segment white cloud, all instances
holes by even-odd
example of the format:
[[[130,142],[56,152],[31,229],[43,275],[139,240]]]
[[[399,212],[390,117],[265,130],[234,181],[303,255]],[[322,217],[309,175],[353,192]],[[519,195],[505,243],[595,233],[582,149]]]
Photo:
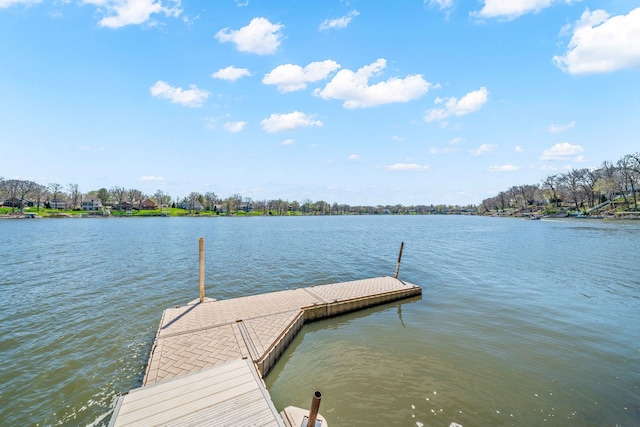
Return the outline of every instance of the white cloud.
[[[150,89],[152,95],[156,97],[167,99],[174,103],[193,108],[202,106],[204,102],[209,97],[209,91],[198,89],[195,85],[191,85],[189,89],[185,90],[179,87],[173,87],[162,81],[157,81]]]
[[[515,146],[514,151],[520,153],[524,151],[523,147],[521,146]]]
[[[405,139],[399,136],[394,135],[394,136],[390,137],[395,141],[400,142],[403,142]]]
[[[40,0],[0,0],[0,9],[10,7],[14,5],[23,4],[27,5],[39,3],[42,1]]]
[[[444,108],[437,108],[428,111],[424,118],[425,121],[430,122],[438,120],[443,120],[451,116],[462,116],[479,110],[488,100],[489,93],[485,87],[481,87],[480,89],[468,93],[459,100],[454,97],[448,98],[436,98],[435,103],[444,105]]]
[[[497,147],[496,145],[492,144],[482,144],[481,146],[476,149],[473,149],[469,151],[469,153],[475,156],[479,156],[485,154],[493,152]]]
[[[322,90],[316,89],[313,94],[324,99],[339,99],[344,100],[343,107],[348,108],[368,107],[397,102],[407,102],[423,96],[432,85],[423,79],[422,75],[409,75],[403,79],[397,78],[391,78],[386,81],[371,85],[367,82],[372,76],[380,74],[386,66],[386,59],[379,59],[373,63],[365,66],[354,72],[347,69],[341,69]]]
[[[502,18],[510,20],[529,13],[536,13],[557,3],[571,4],[582,0],[484,0],[484,7],[478,12],[472,12],[471,15],[478,18]]]
[[[307,83],[314,82],[324,79],[331,73],[341,67],[338,63],[332,60],[327,60],[320,62],[312,62],[303,68],[297,65],[291,64],[286,64],[276,67],[263,78],[262,83],[269,85],[276,85],[281,92],[288,92],[300,90],[306,88]]]
[[[513,172],[518,170],[521,168],[518,166],[516,166],[508,164],[507,165],[497,166],[491,166],[486,170],[489,172]]]
[[[268,118],[262,120],[261,124],[266,132],[272,133],[284,131],[289,131],[304,127],[319,126],[323,126],[323,124],[320,120],[315,120],[313,115],[307,115],[298,111],[293,111],[295,112],[284,114],[273,114]]]
[[[565,161],[569,158],[578,154],[582,152],[583,148],[579,145],[573,145],[567,142],[562,142],[564,143],[559,143],[553,146],[549,149],[544,151],[539,160],[544,160]]]
[[[353,154],[348,157],[349,160],[358,160],[360,158],[357,154]]]
[[[425,0],[425,4],[428,1],[430,6],[436,6],[440,8],[441,10],[452,9],[454,5],[454,0]]]
[[[319,30],[323,31],[331,29],[341,29],[346,27],[351,22],[353,18],[359,15],[359,11],[354,10],[342,17],[334,19],[328,19],[324,21],[320,24]]]
[[[237,7],[244,7],[248,6],[249,2],[249,0],[234,0],[234,4],[235,3]]]
[[[218,118],[214,117],[208,117],[204,119],[206,127],[211,130],[215,129],[217,124]]]
[[[226,122],[223,126],[223,128],[229,132],[235,133],[238,132],[242,131],[247,123],[248,122],[241,121],[237,121],[239,122]]]
[[[553,60],[562,70],[571,74],[596,73],[608,72],[623,69],[640,67],[640,8],[636,8],[627,14],[610,17],[604,10],[597,10],[592,12],[587,9],[573,27],[574,31],[565,54],[553,56]]]
[[[244,68],[237,68],[233,66],[229,66],[219,70],[211,75],[211,77],[224,80],[231,81],[235,81],[245,76],[252,76],[248,69]]]
[[[153,176],[141,176],[138,180],[142,182],[161,182],[165,181],[165,178],[158,176],[159,177]]]
[[[233,30],[226,28],[219,31],[215,36],[220,42],[232,42],[236,44],[236,48],[240,51],[262,55],[266,55],[274,53],[280,45],[282,37],[281,31],[285,26],[281,24],[272,24],[268,19],[260,17],[252,19],[248,25],[238,30]]]
[[[563,132],[572,128],[575,126],[575,121],[573,121],[569,123],[564,125],[560,125],[552,124],[548,130],[552,133],[558,133]]]
[[[410,164],[396,163],[395,164],[383,167],[387,171],[425,171],[431,167],[427,165],[421,165],[414,163]]]
[[[99,22],[100,26],[111,28],[119,28],[128,25],[133,25],[144,24],[153,25],[154,23],[151,16],[157,14],[163,14],[168,17],[178,17],[182,12],[180,0],[168,0],[173,5],[166,8],[161,1],[149,0],[83,0],[83,4],[91,4],[98,7],[98,9],[104,16]]]
[[[449,141],[450,146],[451,145],[455,145],[459,144],[462,140],[462,138],[461,137],[457,137]]]
[[[283,145],[293,145],[295,143],[295,139],[287,139],[283,141],[280,143]]]

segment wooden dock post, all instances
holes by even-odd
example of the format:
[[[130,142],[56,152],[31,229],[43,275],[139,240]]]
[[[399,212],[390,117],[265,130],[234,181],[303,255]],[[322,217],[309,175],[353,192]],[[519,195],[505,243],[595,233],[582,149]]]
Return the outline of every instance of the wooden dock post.
[[[200,270],[199,277],[199,299],[201,303],[204,302],[204,238],[199,238],[199,272]]]
[[[401,243],[398,260],[394,278],[397,279],[398,277],[400,266],[401,260],[404,244],[404,242],[401,242]]]

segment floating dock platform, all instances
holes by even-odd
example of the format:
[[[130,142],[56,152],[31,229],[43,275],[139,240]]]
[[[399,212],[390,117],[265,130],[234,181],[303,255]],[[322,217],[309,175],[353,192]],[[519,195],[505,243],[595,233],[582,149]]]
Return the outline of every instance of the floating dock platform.
[[[237,360],[149,386],[133,390],[119,399],[116,409],[117,419],[112,419],[112,426],[160,426],[177,425],[192,426],[196,425],[225,427],[248,426],[285,427],[283,419],[273,405],[267,391],[249,359]]]
[[[268,425],[283,426],[281,417],[272,422],[273,405],[262,381],[284,351],[305,323],[398,300],[421,295],[422,289],[418,286],[390,277],[375,278],[282,291],[227,300],[208,300],[165,310],[153,345],[142,387],[119,398],[110,426],[171,425]],[[247,406],[234,400],[247,398],[244,391],[265,400],[256,406],[261,408],[250,421],[243,418]],[[166,417],[163,422],[151,422],[150,416],[130,416],[136,412],[146,414],[145,408],[164,408]],[[223,371],[231,366],[243,379],[232,380]],[[237,395],[229,391],[252,377],[250,391],[245,388],[236,389]],[[228,424],[215,416],[219,413],[233,421]],[[208,402],[207,408],[192,402]],[[188,382],[183,392],[178,391],[183,386],[181,381]],[[246,368],[253,372],[240,374]],[[264,424],[257,420],[271,420]],[[187,398],[187,391],[193,395]]]

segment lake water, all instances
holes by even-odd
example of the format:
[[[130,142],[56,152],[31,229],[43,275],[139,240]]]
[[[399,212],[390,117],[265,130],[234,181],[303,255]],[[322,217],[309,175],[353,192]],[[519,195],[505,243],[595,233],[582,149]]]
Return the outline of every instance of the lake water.
[[[198,237],[206,238],[206,295],[218,299],[394,274],[400,242],[405,241],[400,278],[423,287],[423,297],[307,324],[265,380],[277,409],[292,405],[308,408],[314,389],[324,393],[320,411],[332,426],[635,426],[640,425],[640,222],[586,220],[532,221],[498,218],[450,216],[334,216],[326,217],[44,219],[0,221],[0,426],[107,425],[117,395],[140,385],[162,310],[198,298]]]

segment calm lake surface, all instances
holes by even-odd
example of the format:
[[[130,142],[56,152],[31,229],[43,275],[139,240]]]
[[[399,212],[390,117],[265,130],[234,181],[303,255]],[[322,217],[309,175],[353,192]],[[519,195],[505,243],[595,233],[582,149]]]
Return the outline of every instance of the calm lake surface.
[[[400,278],[423,287],[422,298],[395,303],[306,325],[265,380],[277,409],[292,405],[308,408],[314,389],[324,393],[320,411],[332,426],[640,426],[640,221],[563,220],[541,221],[459,216],[334,216],[328,217],[39,219],[0,221],[0,426],[107,425],[118,394],[140,386],[151,346],[163,310],[198,298],[198,237],[206,238],[206,295],[218,299],[394,274],[400,242],[405,241]]]

